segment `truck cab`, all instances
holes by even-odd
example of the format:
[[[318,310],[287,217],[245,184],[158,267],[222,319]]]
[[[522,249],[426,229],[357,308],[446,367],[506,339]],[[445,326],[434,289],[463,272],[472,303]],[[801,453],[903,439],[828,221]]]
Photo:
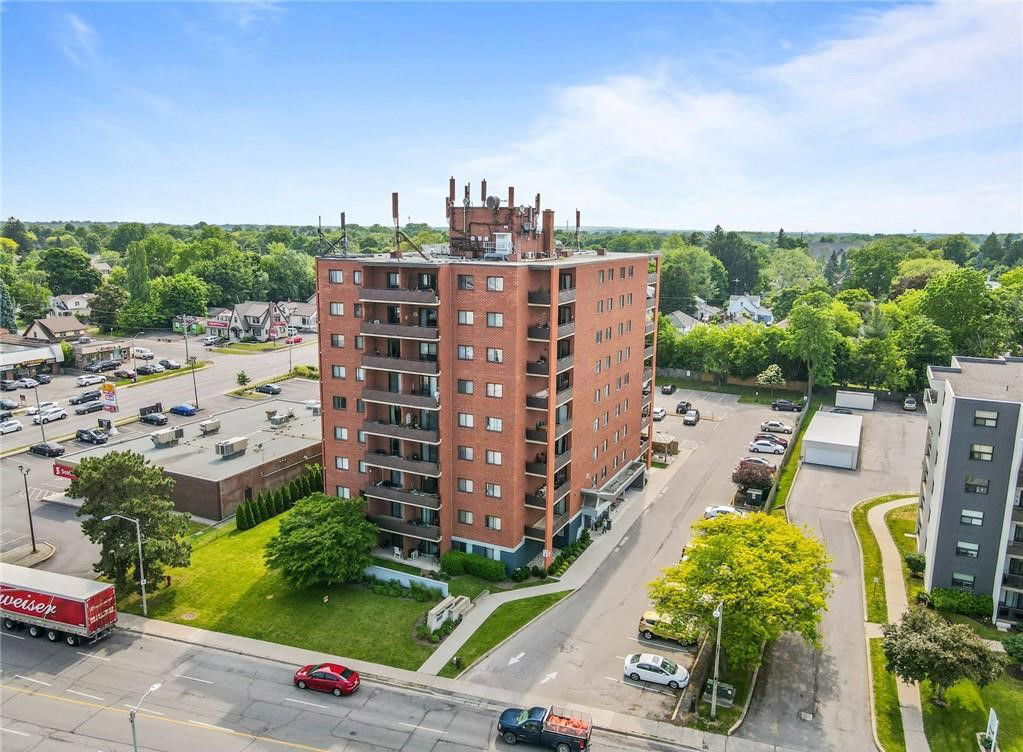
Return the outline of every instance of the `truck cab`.
[[[502,712],[498,726],[499,735],[506,744],[515,744],[521,742],[561,752],[570,752],[574,750],[584,750],[588,748],[591,732],[591,721],[583,714],[552,707],[534,707],[528,709],[510,708]]]

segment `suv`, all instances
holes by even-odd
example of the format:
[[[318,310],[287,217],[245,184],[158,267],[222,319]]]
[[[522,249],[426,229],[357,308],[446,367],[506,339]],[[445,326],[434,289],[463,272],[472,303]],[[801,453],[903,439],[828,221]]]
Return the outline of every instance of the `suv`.
[[[46,424],[53,421],[62,420],[66,419],[68,416],[66,410],[62,407],[55,407],[37,414],[33,419],[33,423],[38,424]]]
[[[81,429],[76,432],[76,439],[81,442],[96,444],[103,444],[107,442],[108,438],[106,434],[98,429]]]
[[[5,391],[15,391],[18,389],[18,385],[16,381],[12,380],[2,380],[0,383],[0,390]]]
[[[674,393],[677,389],[676,384],[666,384],[661,386],[661,393],[666,395],[670,395]]]
[[[683,424],[695,426],[699,422],[700,418],[699,410],[693,409],[686,413],[683,417]]]
[[[676,413],[680,415],[684,415],[693,409],[691,402],[684,400],[677,402],[676,409]]]
[[[90,390],[81,393],[69,399],[69,404],[74,405],[100,400],[103,394],[98,390]]]
[[[697,642],[699,635],[698,629],[691,623],[687,624],[682,630],[675,629],[672,624],[662,616],[653,610],[646,610],[639,620],[638,631],[644,640],[650,640],[657,637],[676,641],[682,645],[692,645]]]
[[[779,399],[772,402],[772,410],[779,411],[787,411],[800,412],[802,409],[802,404],[793,402],[786,399]]]

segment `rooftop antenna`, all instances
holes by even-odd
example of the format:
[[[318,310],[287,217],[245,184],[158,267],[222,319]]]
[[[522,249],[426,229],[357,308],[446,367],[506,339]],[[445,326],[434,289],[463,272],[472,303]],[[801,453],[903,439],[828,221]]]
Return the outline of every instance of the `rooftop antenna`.
[[[427,261],[431,260],[428,254],[400,228],[398,201],[398,192],[392,192],[392,216],[394,220],[396,248],[394,254],[396,258],[401,258],[400,244],[403,239],[410,245]]]
[[[463,207],[463,235],[467,234],[467,226],[468,228],[467,217],[468,211],[471,205],[470,192],[470,185],[467,183],[464,190]]]
[[[323,231],[322,224],[322,217],[318,217],[318,226],[317,235],[321,249],[326,245],[326,249],[321,255],[335,255],[340,250],[342,255],[347,256],[347,238],[344,229],[344,215],[342,212],[342,237],[337,241],[330,241]]]
[[[575,217],[575,235],[576,251],[580,250],[580,210],[576,208]]]

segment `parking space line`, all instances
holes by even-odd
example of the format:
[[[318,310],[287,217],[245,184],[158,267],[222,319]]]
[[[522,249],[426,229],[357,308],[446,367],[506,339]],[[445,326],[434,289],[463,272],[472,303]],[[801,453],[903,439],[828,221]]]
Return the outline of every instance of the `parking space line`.
[[[8,637],[16,639],[23,640],[26,638],[21,636],[16,635],[6,632],[2,633],[0,633],[0,636],[4,637]]]
[[[329,709],[329,707],[315,703],[310,702],[291,698],[284,698],[284,701],[289,701],[295,703],[307,705],[323,709]]]
[[[103,661],[110,662],[112,659],[97,655],[90,654],[80,651],[75,651],[80,655],[88,658],[92,658]]]
[[[106,702],[103,698],[93,695],[85,693],[70,689],[67,690],[67,692],[73,694],[95,700],[101,702]]]
[[[20,736],[29,738],[30,734],[23,732],[11,729],[4,727],[0,727],[0,731],[14,734]]]
[[[419,730],[421,730],[439,734],[446,734],[447,732],[443,730],[439,730],[426,727],[414,724],[411,724],[403,722],[399,722],[399,725],[401,725]]]
[[[24,676],[19,674],[15,674],[15,677],[31,682],[39,684],[46,686],[52,686],[50,683],[43,681]]]
[[[213,683],[212,681],[206,680],[184,675],[175,674],[175,677],[189,680],[201,683],[212,685]]]

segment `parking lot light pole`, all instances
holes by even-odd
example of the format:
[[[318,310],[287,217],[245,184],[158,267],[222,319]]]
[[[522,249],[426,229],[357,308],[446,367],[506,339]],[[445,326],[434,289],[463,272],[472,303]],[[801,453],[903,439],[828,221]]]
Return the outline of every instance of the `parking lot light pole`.
[[[182,315],[180,318],[183,325],[184,342],[185,346],[186,361],[190,363],[194,395],[195,400],[194,405],[198,411],[199,405],[197,387],[197,383],[195,373],[195,364],[196,358],[189,355],[188,336],[188,327],[194,320],[194,318]]]
[[[141,593],[143,615],[148,617],[146,595],[146,582],[144,570],[141,533],[139,520],[119,514],[114,513],[105,516],[100,519],[104,522],[116,517],[132,522],[136,528],[139,562],[139,569]]]
[[[39,398],[38,393],[38,387],[34,387],[33,392],[35,397],[37,410],[36,415],[39,421],[38,424],[40,428],[43,443],[47,443],[47,440],[45,432],[45,424],[43,423]]]
[[[136,354],[135,341],[136,337],[144,336],[144,332],[138,332],[130,338],[131,340],[132,369],[137,373]]]
[[[159,689],[163,685],[160,683],[154,683],[143,695],[135,706],[131,707],[129,713],[129,719],[131,728],[133,748],[134,752],[138,752],[135,724],[135,720],[136,714],[143,702],[150,693]]]
[[[714,674],[714,683],[711,704],[711,718],[715,720],[716,716],[719,681],[719,662],[723,615],[723,601],[720,601],[714,611],[712,615],[718,619],[717,638],[715,651]]]
[[[36,540],[34,533],[34,527],[30,502],[29,489],[27,482],[27,478],[31,468],[20,465],[17,467],[23,476],[24,485],[30,532],[32,548],[32,554],[37,552]]]

